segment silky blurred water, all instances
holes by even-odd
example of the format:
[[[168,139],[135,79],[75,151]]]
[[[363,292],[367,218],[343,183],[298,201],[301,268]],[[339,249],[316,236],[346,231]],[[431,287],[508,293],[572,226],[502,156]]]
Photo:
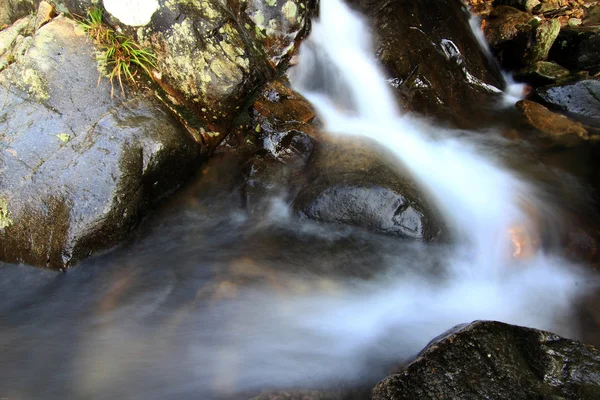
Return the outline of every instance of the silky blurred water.
[[[242,199],[238,161],[215,156],[195,183],[182,191],[145,223],[128,243],[61,274],[24,266],[0,265],[0,354],[0,397],[12,399],[115,399],[246,399],[264,389],[369,387],[394,367],[416,355],[428,341],[457,324],[480,319],[490,319],[551,330],[574,338],[580,335],[576,301],[595,287],[596,277],[563,256],[561,247],[543,240],[547,232],[562,229],[561,204],[554,204],[544,189],[505,166],[506,159],[497,150],[503,142],[475,140],[472,135],[443,129],[399,112],[383,76],[371,56],[370,38],[361,19],[336,0],[322,0],[320,18],[300,52],[300,60],[292,74],[293,85],[316,106],[328,132],[335,135],[366,137],[387,149],[386,159],[410,172],[442,214],[452,240],[442,243],[416,243],[341,225],[317,223],[296,218],[284,199],[271,197],[265,214],[248,215]]]

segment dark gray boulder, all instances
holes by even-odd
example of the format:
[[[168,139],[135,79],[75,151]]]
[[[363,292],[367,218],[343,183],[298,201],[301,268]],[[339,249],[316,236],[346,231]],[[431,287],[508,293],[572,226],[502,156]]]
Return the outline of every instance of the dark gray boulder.
[[[489,59],[471,30],[469,23],[470,15],[463,3],[459,0],[388,1],[368,0],[352,0],[353,4],[366,16],[375,36],[377,45],[376,54],[388,75],[400,102],[408,110],[466,127],[474,126],[475,116],[493,106],[500,97],[505,84],[494,62]]]
[[[397,373],[382,380],[372,391],[372,400],[455,399],[493,399],[497,400],[542,399],[567,399],[590,400],[600,398],[600,352],[592,346],[579,342],[563,338],[553,333],[496,322],[477,321],[471,324],[457,326],[431,342],[414,361]]]
[[[545,105],[549,108],[563,113],[588,125],[596,127],[600,127],[600,79],[585,79],[583,80],[570,82],[561,84],[542,87],[535,90],[531,96],[532,100],[537,101]]]
[[[182,126],[150,92],[129,93],[128,97],[111,97],[111,86],[104,77],[98,85],[98,68],[91,43],[73,21],[59,16],[32,35],[27,52],[0,73],[0,95],[3,99],[0,111],[0,206],[0,260],[64,269],[98,250],[112,246],[127,235],[151,204],[179,185],[199,162],[202,148]]]
[[[392,162],[369,141],[322,141],[314,153],[307,172],[307,182],[300,191],[293,204],[295,212],[302,217],[324,222],[347,224],[360,227],[380,233],[411,239],[429,241],[439,237],[443,228],[440,219],[426,201],[409,174],[398,166],[394,167]]]

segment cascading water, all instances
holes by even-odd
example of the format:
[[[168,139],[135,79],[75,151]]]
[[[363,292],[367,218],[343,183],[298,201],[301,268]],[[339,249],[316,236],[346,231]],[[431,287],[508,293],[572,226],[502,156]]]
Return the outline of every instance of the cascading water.
[[[443,214],[453,242],[432,244],[414,243],[333,225],[321,224],[289,217],[286,204],[279,202],[268,219],[257,222],[234,208],[238,194],[211,196],[208,206],[188,209],[168,224],[158,226],[152,236],[115,254],[97,258],[59,277],[46,277],[42,271],[0,266],[0,291],[8,297],[0,303],[0,341],[5,368],[0,375],[1,395],[11,398],[142,398],[146,399],[189,398],[215,399],[255,390],[278,388],[334,387],[339,383],[355,385],[382,378],[388,367],[416,354],[433,338],[455,325],[482,318],[552,330],[567,335],[574,333],[563,321],[570,316],[573,301],[591,285],[591,279],[564,260],[535,247],[537,231],[535,212],[546,210],[535,189],[482,153],[488,150],[465,136],[399,113],[385,78],[374,60],[367,29],[359,17],[338,0],[321,0],[320,20],[314,22],[313,31],[301,46],[299,62],[293,72],[293,85],[315,105],[330,134],[366,137],[386,148],[409,171]],[[268,284],[239,287],[226,280],[211,297],[210,281],[229,268],[245,271],[252,278],[267,276]],[[336,271],[347,267],[354,279]],[[209,214],[218,208],[218,218]]]
[[[339,381],[358,382],[381,376],[384,366],[415,354],[431,339],[457,324],[480,319],[488,319],[570,333],[558,321],[569,314],[574,299],[585,291],[585,278],[564,260],[546,254],[533,246],[536,230],[530,211],[543,208],[531,187],[493,161],[482,157],[478,146],[443,129],[399,113],[385,78],[374,60],[368,31],[360,18],[339,0],[321,0],[320,20],[314,22],[311,34],[302,45],[298,64],[292,72],[292,83],[317,109],[329,134],[366,137],[388,149],[409,170],[440,209],[452,234],[453,245],[416,245],[403,248],[403,254],[390,256],[387,271],[367,281],[337,279],[333,290],[324,290],[314,281],[306,294],[298,293],[281,296],[265,290],[240,293],[234,302],[222,306],[216,314],[223,315],[233,312],[243,328],[229,331],[223,341],[227,349],[234,348],[235,362],[222,364],[222,374],[235,366],[236,378],[228,386],[244,389],[317,386]],[[293,229],[317,232],[326,240],[333,233],[325,227],[311,227],[310,223],[302,222]],[[220,355],[198,343],[198,360],[208,359],[221,360]],[[278,214],[273,224],[299,223]]]
[[[513,106],[515,103],[523,98],[525,94],[526,84],[516,82],[513,78],[511,73],[501,70],[506,86],[504,91],[503,102],[503,106]],[[480,46],[491,63],[497,63],[497,62],[493,55],[490,47],[481,28],[481,19],[475,15],[471,14],[469,25]]]
[[[531,197],[527,187],[515,177],[478,155],[469,143],[448,138],[439,140],[430,138],[433,128],[424,123],[400,116],[389,88],[372,55],[368,33],[359,17],[338,0],[326,0],[321,3],[320,21],[314,24],[313,31],[306,46],[301,49],[299,63],[292,75],[295,88],[314,104],[325,122],[325,128],[328,132],[365,136],[390,149],[400,161],[406,164],[443,211],[459,242],[468,243],[475,262],[484,261],[489,267],[502,265],[510,254],[509,230],[515,226],[527,227],[530,223],[521,208]],[[324,87],[314,90],[311,84],[323,70],[335,70],[342,77],[351,95],[351,100],[347,100],[345,92],[340,93],[343,97],[336,96],[335,88]],[[484,273],[495,269],[478,266],[471,273]],[[352,103],[350,109],[339,107],[341,101]]]

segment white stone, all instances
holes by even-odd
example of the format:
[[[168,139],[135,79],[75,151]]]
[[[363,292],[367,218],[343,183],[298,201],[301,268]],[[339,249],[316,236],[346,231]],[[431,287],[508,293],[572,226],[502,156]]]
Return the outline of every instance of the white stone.
[[[104,0],[103,3],[106,10],[112,15],[121,21],[121,22],[130,26],[143,26],[148,24],[155,11],[159,8],[158,0]]]

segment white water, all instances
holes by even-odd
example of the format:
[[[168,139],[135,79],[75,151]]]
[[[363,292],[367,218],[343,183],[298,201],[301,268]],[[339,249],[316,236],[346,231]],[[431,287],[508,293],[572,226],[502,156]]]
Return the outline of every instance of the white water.
[[[310,36],[301,47],[299,61],[291,77],[294,87],[312,102],[325,123],[325,131],[337,135],[366,137],[386,147],[407,167],[443,213],[454,240],[453,249],[447,254],[432,248],[430,256],[417,260],[394,260],[399,271],[414,263],[443,261],[447,271],[446,279],[435,282],[413,273],[394,278],[382,277],[381,281],[352,286],[336,296],[324,294],[292,298],[282,306],[255,299],[277,323],[272,334],[275,347],[263,342],[254,350],[263,355],[264,364],[272,366],[265,381],[275,384],[295,384],[316,376],[323,380],[360,375],[368,356],[382,359],[413,355],[432,338],[455,324],[481,319],[491,319],[572,334],[568,327],[558,325],[559,321],[568,314],[575,299],[585,291],[585,278],[563,259],[546,255],[532,244],[528,256],[517,258],[510,232],[518,227],[526,241],[535,242],[536,226],[529,212],[546,207],[535,196],[533,188],[499,165],[497,161],[483,155],[480,148],[466,139],[457,139],[451,132],[399,113],[389,87],[373,56],[369,35],[363,21],[339,0],[321,0],[320,21],[315,22]],[[309,351],[310,355],[306,363],[299,359],[286,357]],[[290,338],[283,345],[276,337]]]
[[[310,387],[344,381],[358,382],[381,377],[389,365],[414,356],[433,338],[455,325],[479,319],[489,319],[557,331],[567,335],[576,333],[563,323],[576,297],[584,292],[589,280],[565,261],[526,244],[530,255],[515,259],[516,250],[509,232],[517,228],[525,239],[534,240],[537,230],[530,211],[546,208],[535,196],[535,190],[482,153],[483,149],[467,139],[400,113],[384,77],[375,61],[366,28],[359,18],[338,0],[321,0],[321,20],[314,23],[311,35],[303,44],[292,82],[317,108],[330,134],[366,137],[386,147],[414,176],[441,211],[452,234],[452,246],[416,244],[401,255],[389,254],[389,269],[370,281],[333,279],[317,276],[304,279],[295,277],[274,284],[275,288],[238,292],[233,300],[217,302],[203,312],[169,316],[176,328],[150,332],[124,324],[90,329],[78,367],[85,379],[77,379],[80,393],[127,393],[138,370],[155,368],[172,383],[178,381],[179,370],[193,371],[194,379],[185,379],[170,392],[148,390],[145,398],[177,398],[178,393],[197,393],[202,390],[221,394],[266,388]],[[297,232],[306,232],[327,242],[334,233],[330,227],[298,221],[285,215],[285,207],[278,203],[268,224],[292,227]],[[174,353],[168,343],[181,344],[182,351]],[[429,273],[438,266],[443,273]],[[146,380],[141,387],[153,387]]]

